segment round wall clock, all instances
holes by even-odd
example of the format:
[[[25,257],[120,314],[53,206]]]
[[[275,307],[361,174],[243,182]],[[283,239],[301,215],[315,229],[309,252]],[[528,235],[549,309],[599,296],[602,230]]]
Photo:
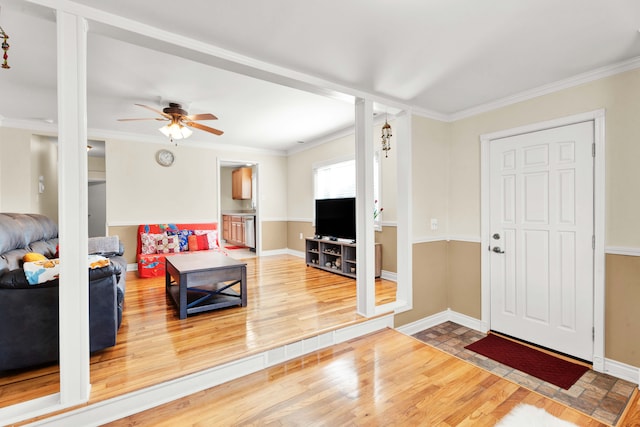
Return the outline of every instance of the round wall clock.
[[[163,166],[167,167],[172,165],[175,159],[174,155],[171,151],[164,149],[161,150],[157,151],[156,155],[156,159],[157,163]]]

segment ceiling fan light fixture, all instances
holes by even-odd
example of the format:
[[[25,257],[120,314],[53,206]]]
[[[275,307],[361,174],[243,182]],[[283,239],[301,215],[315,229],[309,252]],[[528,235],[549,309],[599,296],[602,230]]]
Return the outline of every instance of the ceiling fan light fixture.
[[[176,122],[173,122],[159,128],[159,129],[163,134],[173,140],[185,139],[191,136],[193,132],[192,130]]]
[[[193,131],[189,128],[185,126],[181,126],[181,130],[180,130],[183,137],[185,139],[189,137],[193,134]]]

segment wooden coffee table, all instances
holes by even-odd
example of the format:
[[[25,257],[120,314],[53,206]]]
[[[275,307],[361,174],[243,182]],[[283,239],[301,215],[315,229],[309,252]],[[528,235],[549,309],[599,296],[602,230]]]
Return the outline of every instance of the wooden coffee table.
[[[217,252],[204,251],[166,257],[166,293],[174,302],[178,310],[180,319],[184,319],[191,314],[232,306],[246,307],[247,303],[246,272],[246,264]],[[233,286],[240,289],[234,291]]]

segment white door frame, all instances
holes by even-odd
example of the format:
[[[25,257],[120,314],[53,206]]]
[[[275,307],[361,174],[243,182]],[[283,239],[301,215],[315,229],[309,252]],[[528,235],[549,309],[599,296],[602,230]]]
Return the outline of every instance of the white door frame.
[[[480,136],[481,150],[481,323],[483,331],[489,331],[491,327],[490,284],[490,253],[487,249],[490,245],[490,205],[489,201],[490,179],[490,146],[492,140],[564,126],[589,121],[594,121],[594,144],[595,149],[594,170],[594,230],[595,240],[593,276],[594,280],[593,312],[594,326],[594,340],[593,369],[600,372],[604,372],[604,352],[605,338],[604,334],[605,318],[605,255],[604,251],[605,243],[605,113],[603,109],[593,111],[482,135]]]

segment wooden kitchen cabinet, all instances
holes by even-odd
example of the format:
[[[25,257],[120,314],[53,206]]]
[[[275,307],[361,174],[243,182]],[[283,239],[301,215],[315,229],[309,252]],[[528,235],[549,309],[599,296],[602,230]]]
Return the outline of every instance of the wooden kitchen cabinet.
[[[245,229],[245,217],[236,215],[223,215],[223,239],[228,243],[236,245],[243,246],[246,244]]]
[[[232,171],[232,199],[237,200],[246,200],[251,199],[252,195],[252,169],[247,167],[243,167]]]
[[[231,238],[231,216],[227,215],[222,215],[223,221],[223,226],[222,237],[225,241],[229,241]]]

